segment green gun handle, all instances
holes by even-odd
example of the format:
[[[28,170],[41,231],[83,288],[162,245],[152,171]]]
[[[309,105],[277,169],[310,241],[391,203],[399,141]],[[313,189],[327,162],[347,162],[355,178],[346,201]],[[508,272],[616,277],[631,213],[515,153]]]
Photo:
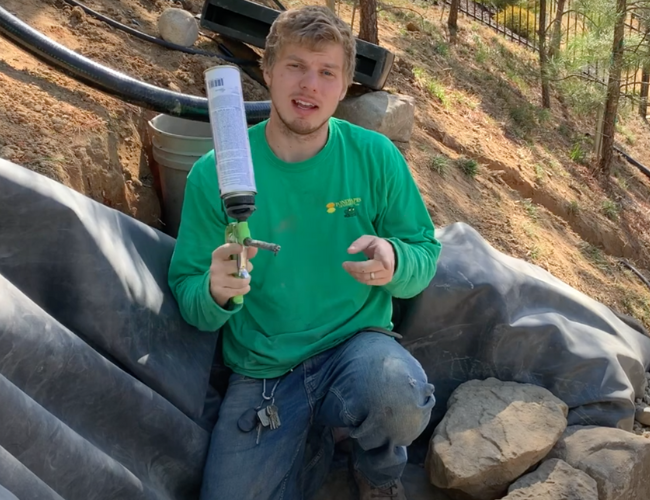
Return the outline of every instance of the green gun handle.
[[[247,222],[236,222],[234,223],[230,223],[226,228],[226,241],[229,243],[236,243],[243,246],[242,254],[238,256],[232,256],[231,258],[237,260],[238,270],[237,277],[241,277],[241,266],[244,265],[244,271],[246,271],[246,258],[247,250],[244,242],[251,239],[250,230]],[[243,295],[238,295],[231,299],[234,304],[243,304],[244,300]]]

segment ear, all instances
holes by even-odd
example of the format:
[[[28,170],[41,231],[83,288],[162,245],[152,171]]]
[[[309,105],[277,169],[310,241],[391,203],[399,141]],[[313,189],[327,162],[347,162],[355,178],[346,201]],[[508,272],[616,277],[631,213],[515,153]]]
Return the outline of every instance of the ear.
[[[267,87],[270,87],[272,79],[269,68],[266,68],[266,66],[263,70],[263,77]]]
[[[342,101],[345,97],[347,93],[349,86],[345,86],[342,91],[340,95],[339,101]]]

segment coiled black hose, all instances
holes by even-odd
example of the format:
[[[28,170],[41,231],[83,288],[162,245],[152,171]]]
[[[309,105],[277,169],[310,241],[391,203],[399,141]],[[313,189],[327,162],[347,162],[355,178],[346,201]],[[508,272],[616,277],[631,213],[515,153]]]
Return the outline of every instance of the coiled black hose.
[[[89,86],[131,104],[165,114],[198,121],[209,122],[208,102],[206,98],[175,92],[148,84],[96,63],[53,41],[0,7],[0,34],[15,44],[56,69]],[[270,115],[270,101],[245,102],[246,116],[249,124],[259,123]]]
[[[204,50],[181,46],[147,34],[118,22],[113,19],[93,10],[81,3],[75,0],[62,0],[67,4],[81,8],[87,14],[115,28],[125,32],[142,40],[159,45],[166,48],[190,54],[201,55],[211,57],[218,57],[229,62],[240,65],[257,65],[257,62],[234,57],[230,54],[221,55],[210,52]],[[226,52],[227,50],[222,44],[218,44],[220,50]]]

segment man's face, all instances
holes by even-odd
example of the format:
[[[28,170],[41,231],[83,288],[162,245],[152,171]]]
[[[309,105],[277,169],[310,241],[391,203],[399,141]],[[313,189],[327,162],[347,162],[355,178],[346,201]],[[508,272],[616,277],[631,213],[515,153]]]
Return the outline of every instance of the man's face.
[[[272,103],[281,122],[292,132],[301,135],[310,134],[320,129],[334,113],[340,100],[344,97],[347,89],[344,73],[344,60],[345,56],[343,48],[337,44],[328,44],[314,50],[294,44],[287,44],[277,56],[272,68],[264,72],[265,80],[270,90]]]

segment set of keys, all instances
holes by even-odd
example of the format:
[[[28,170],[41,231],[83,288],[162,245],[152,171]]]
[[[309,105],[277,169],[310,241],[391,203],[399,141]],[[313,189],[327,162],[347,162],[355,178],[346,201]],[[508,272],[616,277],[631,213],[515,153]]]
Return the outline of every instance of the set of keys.
[[[260,424],[264,427],[268,427],[272,430],[279,428],[281,424],[277,407],[273,404],[268,406],[257,411],[257,416]]]
[[[275,401],[274,395],[278,381],[274,387],[270,396],[266,396],[266,380],[264,380],[263,400],[256,408],[251,408],[242,414],[238,421],[238,427],[243,432],[250,432],[257,428],[257,439],[256,443],[259,444],[260,435],[263,428],[270,428],[272,431],[278,429],[281,425],[278,408],[274,403]],[[263,407],[265,402],[269,402],[268,406]]]

